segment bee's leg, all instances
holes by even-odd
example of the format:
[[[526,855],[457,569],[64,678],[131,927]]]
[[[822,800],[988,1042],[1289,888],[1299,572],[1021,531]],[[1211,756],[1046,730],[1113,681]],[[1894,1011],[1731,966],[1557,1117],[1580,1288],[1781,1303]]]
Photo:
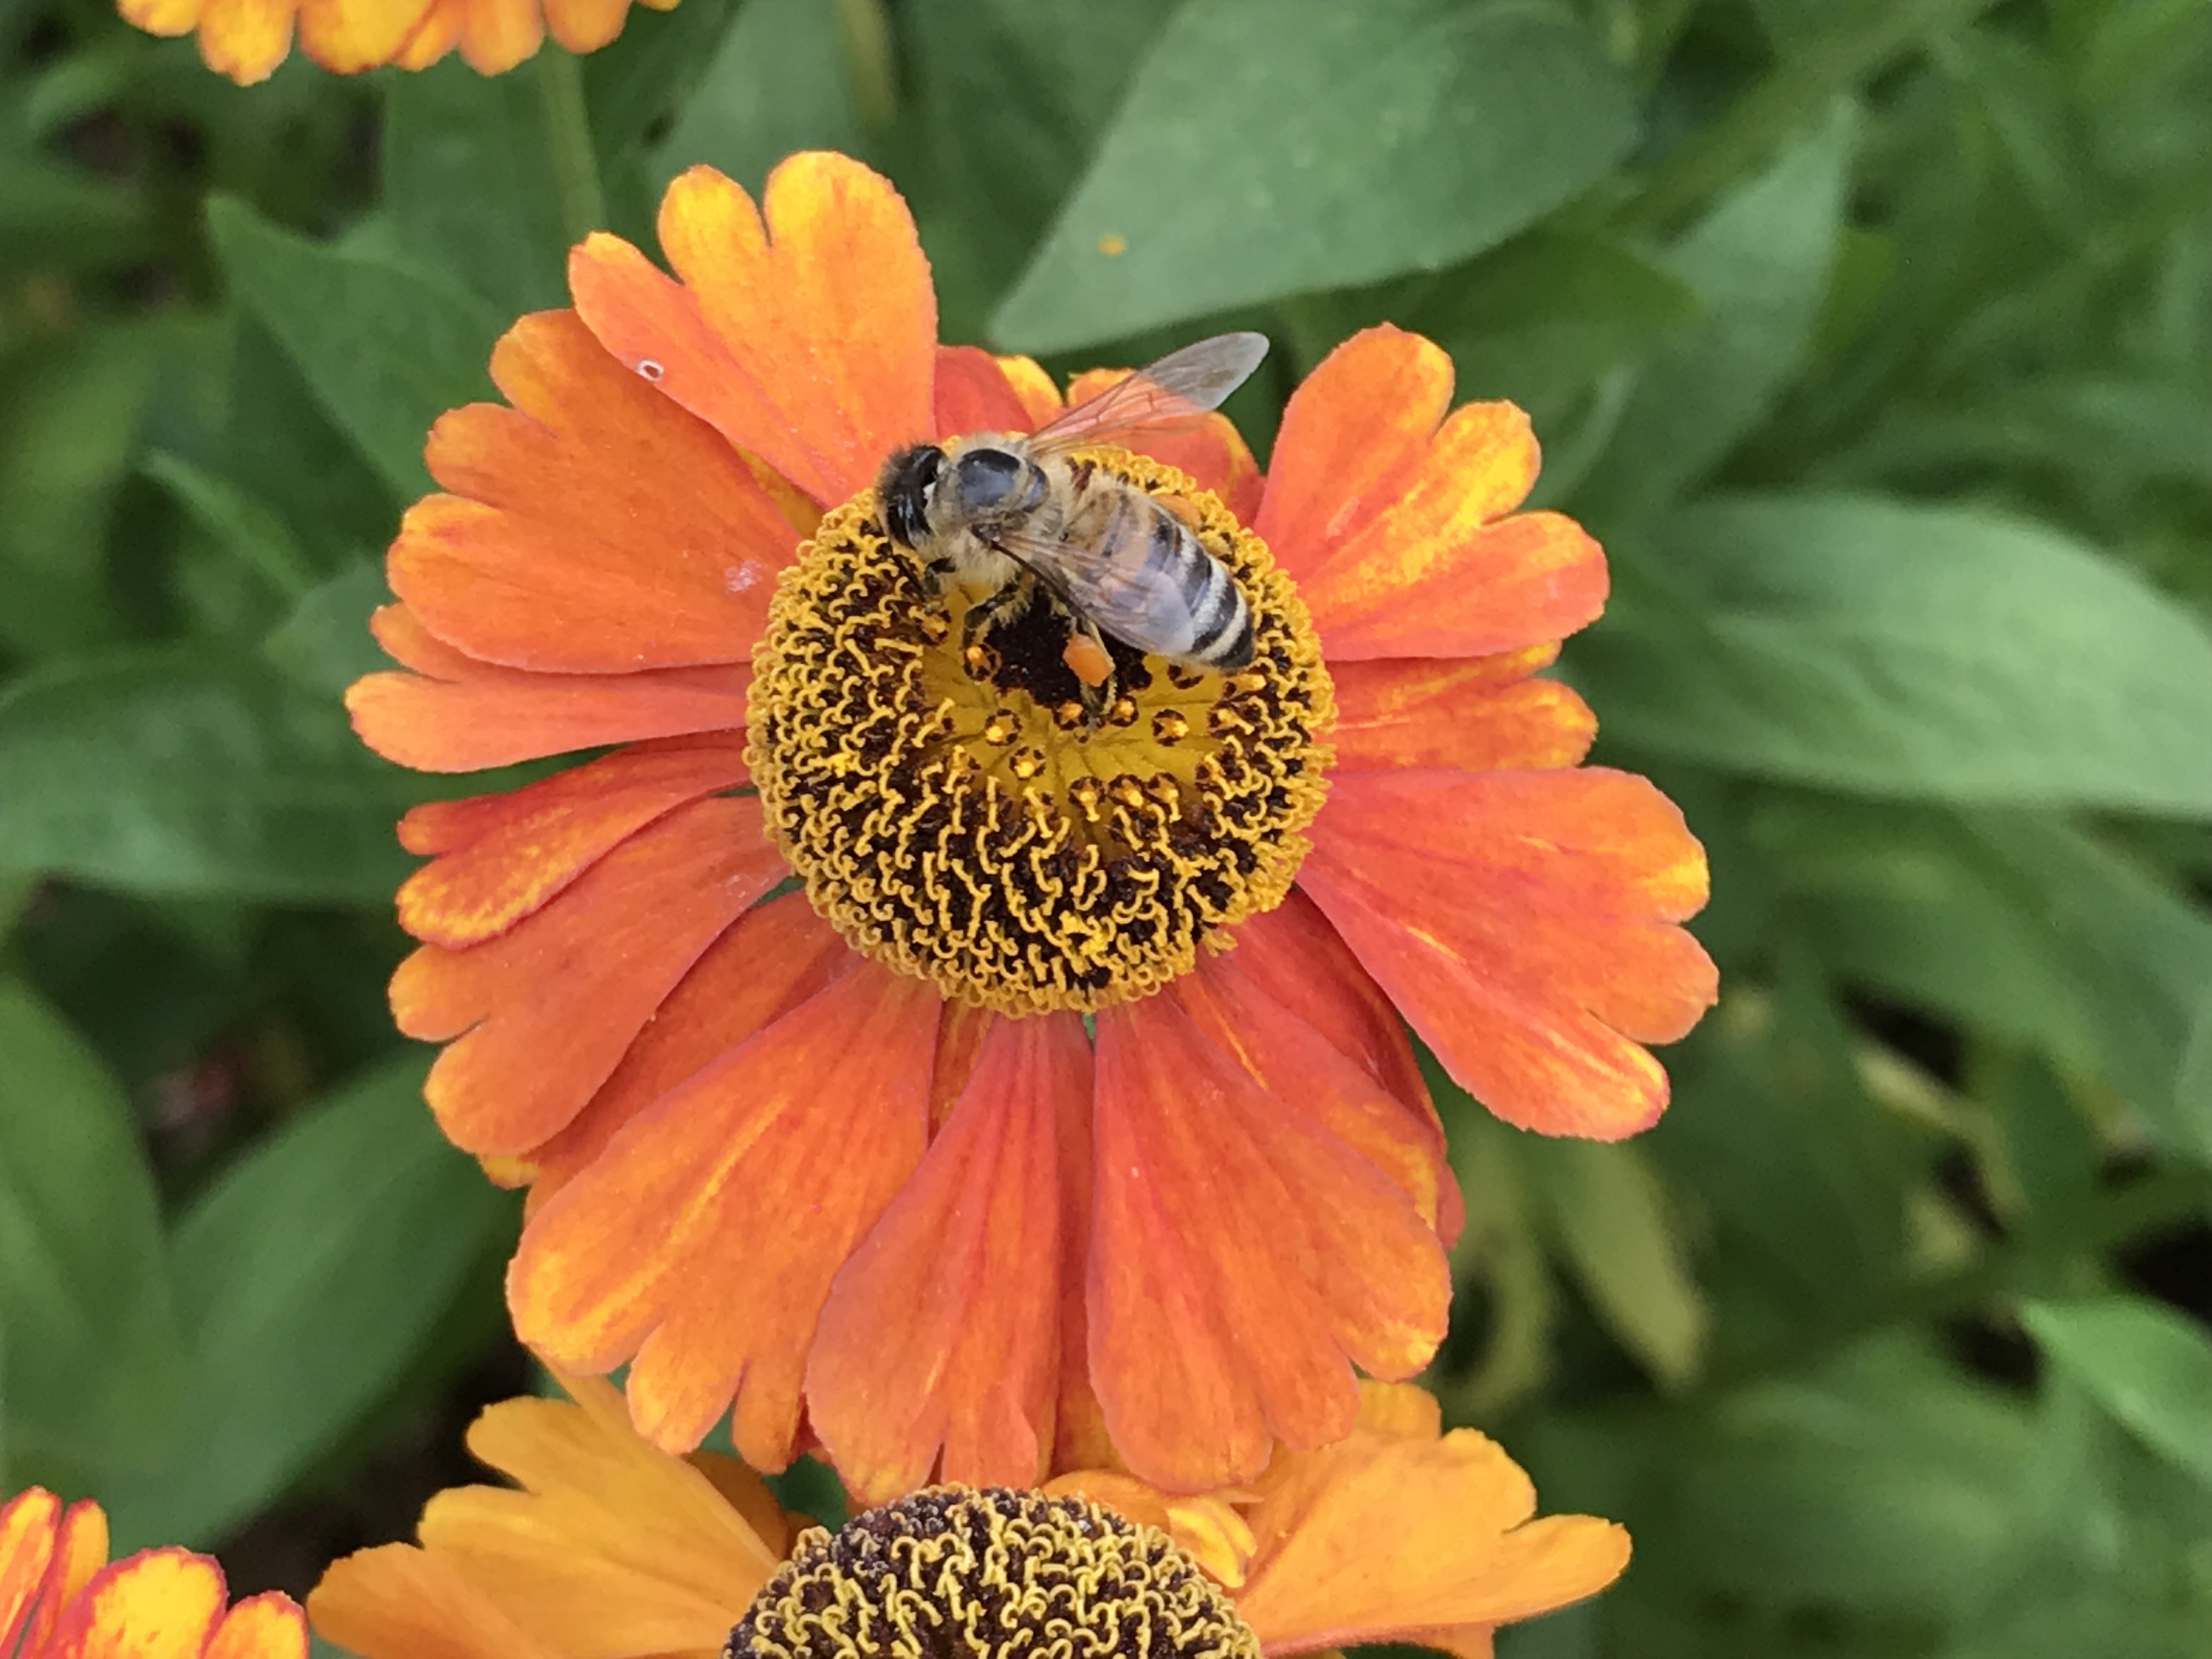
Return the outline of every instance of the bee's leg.
[[[970,604],[963,620],[962,641],[963,653],[975,645],[981,635],[1002,618],[1017,617],[1026,608],[1030,597],[1027,588],[1028,577],[1024,576],[1006,585],[988,598]]]
[[[958,566],[951,557],[941,555],[927,561],[923,567],[924,580],[933,596],[942,597]]]

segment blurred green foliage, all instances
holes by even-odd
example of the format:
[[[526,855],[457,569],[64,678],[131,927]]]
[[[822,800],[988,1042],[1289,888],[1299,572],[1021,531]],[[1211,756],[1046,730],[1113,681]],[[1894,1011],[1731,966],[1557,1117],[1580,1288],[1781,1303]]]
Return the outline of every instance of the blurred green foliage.
[[[2212,1616],[2212,7],[2174,0],[686,0],[582,63],[551,52],[494,82],[455,65],[344,82],[299,61],[243,92],[83,0],[0,0],[0,1476],[102,1494],[123,1541],[229,1542],[250,1580],[252,1517],[271,1510],[332,1550],[398,1532],[422,1494],[391,1448],[455,1428],[456,1381],[507,1343],[495,1289],[515,1208],[435,1136],[380,993],[405,944],[390,920],[396,812],[439,787],[361,752],[335,692],[378,659],[362,629],[433,416],[489,391],[488,346],[517,311],[561,301],[564,246],[598,222],[647,243],[659,185],[701,161],[753,185],[791,148],[836,144],[886,168],[916,207],[951,337],[1042,353],[1056,369],[1132,361],[1225,325],[1265,328],[1277,355],[1231,408],[1261,447],[1294,379],[1350,330],[1386,318],[1449,348],[1463,392],[1528,406],[1548,451],[1540,499],[1582,515],[1612,553],[1614,601],[1562,662],[1604,720],[1598,759],[1653,773],[1711,848],[1717,897],[1698,928],[1724,968],[1723,1005],[1670,1059],[1678,1099],[1656,1132],[1619,1147],[1543,1142],[1500,1127],[1437,1077],[1470,1212],[1455,1329],[1431,1379],[1455,1418],[1492,1426],[1535,1469],[1546,1503],[1626,1519],[1638,1560],[1609,1595],[1502,1639],[1508,1659],[2024,1659],[2204,1655]],[[372,1480],[398,1484],[374,1524],[325,1500]]]

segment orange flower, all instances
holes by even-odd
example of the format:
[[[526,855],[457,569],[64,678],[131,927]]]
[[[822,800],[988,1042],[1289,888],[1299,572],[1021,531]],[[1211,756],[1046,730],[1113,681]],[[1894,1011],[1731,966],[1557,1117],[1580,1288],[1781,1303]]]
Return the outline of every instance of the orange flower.
[[[109,1564],[106,1516],[88,1499],[65,1506],[52,1492],[33,1486],[0,1505],[0,1655],[31,1659],[307,1659],[307,1630],[300,1607],[279,1593],[256,1595],[229,1607],[222,1568],[208,1557],[173,1547],[149,1549]]]
[[[779,167],[763,203],[704,168],[670,186],[659,231],[680,282],[605,234],[572,254],[573,310],[525,316],[496,348],[492,373],[511,406],[473,405],[441,418],[427,448],[441,493],[410,508],[392,551],[377,637],[405,669],[360,680],[348,702],[368,744],[409,766],[456,772],[592,748],[608,752],[524,788],[412,811],[400,837],[431,860],[400,890],[400,920],[423,944],[392,985],[401,1028],[445,1044],[427,1091],[444,1131],[501,1177],[534,1185],[508,1293],[520,1334],[572,1371],[630,1365],[629,1409],[656,1445],[694,1446],[726,1412],[746,1462],[780,1468],[812,1433],[869,1499],[930,1480],[1019,1486],[1104,1444],[1154,1483],[1197,1492],[1256,1474],[1275,1443],[1317,1448],[1352,1426],[1357,1375],[1411,1376],[1443,1335],[1459,1199],[1402,1018],[1493,1112],[1540,1132],[1613,1139],[1650,1125],[1668,1091],[1645,1043],[1679,1037],[1714,996],[1712,965],[1678,922],[1705,900],[1704,856],[1670,803],[1641,778],[1579,766],[1595,722],[1571,690],[1537,674],[1604,599],[1603,556],[1570,519],[1516,511],[1537,470],[1528,422],[1509,404],[1450,406],[1450,362],[1425,339],[1377,328],[1340,347],[1291,398],[1267,479],[1220,416],[1097,463],[1168,501],[1243,580],[1260,647],[1248,670],[1203,676],[1134,657],[1106,722],[1086,722],[1047,605],[963,653],[956,623],[975,593],[937,595],[883,531],[871,482],[886,455],[917,437],[1034,428],[1062,403],[1034,362],[937,344],[930,276],[903,202],[858,162],[815,153]]]
[[[1121,1474],[1093,1470],[1061,1476],[1039,1493],[938,1487],[858,1517],[834,1539],[781,1512],[759,1479],[726,1456],[660,1453],[635,1435],[611,1386],[570,1380],[573,1401],[513,1400],[489,1407],[470,1432],[471,1449],[522,1488],[464,1487],[438,1494],[423,1511],[416,1545],[384,1545],[334,1563],[308,1601],[317,1631],[365,1659],[597,1659],[617,1655],[713,1659],[737,1629],[739,1659],[776,1650],[744,1639],[808,1603],[842,1607],[849,1631],[886,1596],[908,1600],[896,1626],[960,1630],[967,1574],[989,1577],[1006,1564],[932,1553],[950,1510],[988,1535],[1021,1529],[1012,1570],[1045,1578],[1097,1547],[1139,1557],[1143,1573],[1071,1576],[1053,1611],[1073,1624],[1108,1613],[1097,1600],[1142,1579],[1146,1593],[1181,1601],[1172,1651],[1279,1656],[1380,1641],[1417,1642],[1475,1659],[1488,1653],[1493,1627],[1556,1609],[1601,1590],[1622,1571],[1630,1551],[1623,1528],[1590,1516],[1534,1516],[1536,1498],[1526,1474],[1490,1440],[1469,1429],[1439,1432],[1435,1401],[1412,1386],[1369,1385],[1354,1433],[1318,1454],[1283,1453],[1251,1489],[1178,1499]],[[919,1564],[886,1551],[904,1584],[845,1569],[878,1538],[921,1538]],[[813,1653],[851,1652],[850,1637],[815,1626]],[[1089,1527],[1061,1529],[1059,1519],[1087,1515],[1105,1514]],[[833,1594],[796,1595],[810,1582]]]
[[[325,69],[346,75],[392,63],[409,69],[424,68],[459,47],[466,61],[482,74],[500,74],[533,55],[548,30],[562,46],[573,52],[593,52],[615,39],[623,27],[631,0],[118,0],[123,17],[158,37],[198,33],[202,57],[209,67],[244,86],[263,81],[289,55],[295,24],[301,49]],[[678,0],[637,0],[655,9],[672,9]]]

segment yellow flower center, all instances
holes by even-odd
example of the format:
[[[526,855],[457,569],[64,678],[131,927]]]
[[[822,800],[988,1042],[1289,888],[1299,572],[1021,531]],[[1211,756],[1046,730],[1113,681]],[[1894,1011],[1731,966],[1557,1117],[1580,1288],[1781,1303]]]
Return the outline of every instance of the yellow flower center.
[[[1151,993],[1191,968],[1207,934],[1282,901],[1310,845],[1303,834],[1322,805],[1334,698],[1310,617],[1261,541],[1182,472],[1119,449],[1085,451],[1102,469],[1167,501],[1237,580],[1252,611],[1255,651],[1249,665],[1228,674],[1174,665],[1106,637],[1115,666],[1113,701],[1094,719],[1069,664],[1070,618],[1043,601],[963,647],[966,609],[990,595],[959,586],[935,593],[917,556],[887,536],[872,489],[830,512],[781,579],[752,668],[748,758],[770,827],[817,909],[857,949],[896,970],[931,980],[949,997],[1012,1014],[1100,1007]]]
[[[1088,1501],[1007,1490],[948,1486],[923,1491],[858,1516],[834,1536],[820,1528],[801,1535],[792,1559],[761,1591],[729,1639],[723,1659],[1259,1659],[1259,1644],[1224,1592],[1163,1531],[1134,1524]]]

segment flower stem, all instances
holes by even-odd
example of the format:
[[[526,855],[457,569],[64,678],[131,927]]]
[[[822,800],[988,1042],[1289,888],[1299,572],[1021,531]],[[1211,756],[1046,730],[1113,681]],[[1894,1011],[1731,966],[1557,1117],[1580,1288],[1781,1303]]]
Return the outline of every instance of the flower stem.
[[[549,41],[538,54],[538,77],[548,152],[552,165],[563,234],[571,243],[580,240],[590,232],[605,228],[605,208],[584,94],[580,66],[575,56]]]
[[[1799,46],[1718,118],[1662,161],[1615,216],[1620,228],[1651,234],[1670,233],[1738,177],[1760,165],[1794,130],[1930,32],[1962,26],[1992,5],[1995,0],[1848,0],[1825,27]]]

